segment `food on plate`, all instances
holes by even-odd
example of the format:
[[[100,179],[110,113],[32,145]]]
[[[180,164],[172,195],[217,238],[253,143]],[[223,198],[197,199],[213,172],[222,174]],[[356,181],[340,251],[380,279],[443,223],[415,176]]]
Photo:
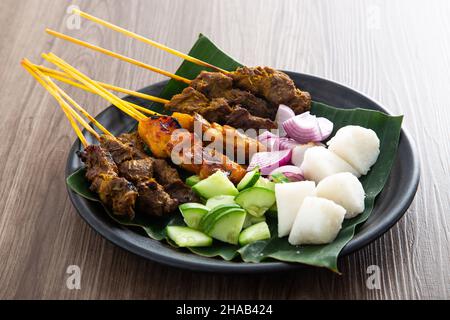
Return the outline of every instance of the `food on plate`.
[[[328,138],[333,130],[333,123],[327,119],[322,117],[318,117],[311,115],[308,111],[293,117],[283,122],[282,126],[288,137],[293,139],[302,144],[310,142],[319,142],[324,140]]]
[[[260,217],[274,205],[275,201],[275,194],[273,191],[266,188],[258,187],[252,187],[242,191],[236,196],[235,201],[238,204],[243,208],[250,214],[256,217]]]
[[[317,184],[316,193],[317,196],[331,200],[345,208],[346,212],[344,218],[349,219],[355,217],[364,211],[365,204],[364,206],[365,193],[361,183],[353,174],[346,172],[345,172],[332,175],[325,178]]]
[[[359,126],[349,125],[338,130],[333,138],[328,141],[329,150],[330,150],[349,163],[352,167],[356,169],[360,175],[366,175],[370,169],[370,168],[376,161],[380,152],[380,141],[376,134],[373,130]]]
[[[197,230],[194,230],[188,227],[178,226],[167,226],[166,231],[169,238],[174,241],[177,246],[182,247],[201,247],[208,246],[212,245],[212,238],[201,232]]]
[[[270,174],[273,170],[281,166],[289,164],[291,157],[291,150],[278,150],[280,151],[261,152],[255,153],[252,157],[249,165],[247,170],[253,170],[254,168],[258,168],[261,170],[261,174],[266,175]]]
[[[256,168],[251,171],[247,172],[247,173],[242,179],[237,186],[237,189],[240,191],[253,186],[259,180],[261,175],[260,172],[259,168]]]
[[[220,205],[229,204],[235,204],[235,196],[231,195],[218,195],[208,199],[204,205],[210,209],[212,209]]]
[[[268,257],[280,260],[297,261],[320,265],[322,247],[311,247],[334,242],[342,227],[343,220],[356,217],[365,210],[365,191],[358,177],[367,174],[379,157],[381,142],[373,130],[353,125],[340,128],[326,145],[319,143],[327,140],[336,127],[353,122],[353,116],[343,121],[339,110],[316,103],[312,110],[310,94],[296,87],[287,74],[269,67],[238,67],[233,71],[227,71],[159,44],[159,48],[214,71],[201,71],[188,67],[189,73],[182,68],[175,74],[65,35],[49,30],[50,34],[159,73],[181,82],[181,86],[169,84],[163,92],[169,100],[95,81],[53,54],[43,54],[44,59],[56,65],[61,71],[35,65],[25,60],[22,64],[58,101],[83,146],[78,153],[86,166],[68,178],[68,185],[87,198],[93,199],[86,187],[96,192],[109,213],[119,216],[118,222],[143,227],[152,238],[165,239],[175,247],[215,247],[191,250],[197,254],[216,255],[233,259],[239,253],[244,261],[259,262]],[[99,95],[137,122],[137,131],[114,136],[52,81],[50,77]],[[171,115],[163,115],[112,94],[109,90],[116,91],[161,104]],[[84,17],[153,45],[155,42],[78,11]],[[87,130],[100,145],[88,143],[78,124]],[[331,247],[339,247],[350,233],[346,232]],[[369,178],[364,181],[368,194],[373,195]],[[243,133],[240,129],[271,130],[261,133],[254,130]],[[336,259],[340,252],[336,248],[331,255]],[[369,198],[366,205],[370,210],[373,200]],[[74,187],[75,181],[89,184]],[[351,228],[353,221],[344,223],[346,228]],[[92,125],[88,124],[78,113],[89,119]],[[206,49],[211,44],[206,38]],[[329,262],[331,270],[337,269]]]
[[[281,104],[287,105],[297,114],[299,114],[309,110],[311,106],[311,98],[309,93],[298,89],[288,75],[282,72],[269,67],[242,67],[230,73],[236,87],[249,91],[258,96],[264,97],[268,102],[277,107]]]
[[[178,207],[180,211],[187,226],[194,229],[198,229],[200,225],[200,223],[203,217],[204,216],[209,212],[210,208],[202,204],[198,203],[186,203],[184,204],[183,204]]]
[[[275,192],[278,216],[278,236],[281,237],[287,236],[291,230],[298,211],[301,206],[304,199],[308,196],[313,196],[315,193],[315,183],[312,181],[298,181],[300,182],[283,183],[275,184]]]
[[[300,168],[300,167],[292,165],[286,165],[275,169],[268,175],[273,178],[273,176],[280,173],[286,177],[290,182],[300,181],[304,180],[303,172]]]
[[[270,232],[269,228],[266,222],[265,221],[252,225],[245,229],[240,233],[239,238],[239,243],[242,247],[250,243],[261,240],[269,239],[271,235]]]
[[[349,172],[353,174],[358,177],[360,176],[360,173],[344,160],[328,149],[324,147],[320,146],[316,146],[306,150],[304,157],[301,167],[305,179],[314,181],[318,183],[324,178],[333,174],[341,172]]]
[[[117,166],[112,159],[111,155],[101,147],[96,145],[88,145],[81,154],[80,152],[80,157],[86,165],[86,179],[91,182],[90,189],[99,195],[101,201],[117,215],[124,215],[133,218],[135,213],[134,208],[138,193],[136,187],[124,178],[118,177],[118,170]]]
[[[322,198],[309,196],[304,199],[296,217],[288,238],[289,243],[293,245],[316,244],[326,244],[332,242],[336,237],[341,228],[345,213],[345,209],[332,201]]]
[[[305,152],[310,148],[317,146],[322,146],[319,144],[314,142],[310,142],[308,143],[299,145],[294,147],[292,150],[291,162],[296,166],[300,167],[302,165],[304,158]]]
[[[199,182],[192,187],[194,191],[198,193],[202,197],[206,199],[213,198],[211,197],[222,195],[230,195],[234,196],[239,193],[237,189],[224,172],[219,170],[214,173],[207,178]]]
[[[283,104],[280,104],[277,111],[275,119],[275,121],[278,127],[279,131],[279,136],[282,137],[286,136],[286,132],[283,127],[283,123],[291,118],[295,117],[295,114],[293,110],[287,106]]]

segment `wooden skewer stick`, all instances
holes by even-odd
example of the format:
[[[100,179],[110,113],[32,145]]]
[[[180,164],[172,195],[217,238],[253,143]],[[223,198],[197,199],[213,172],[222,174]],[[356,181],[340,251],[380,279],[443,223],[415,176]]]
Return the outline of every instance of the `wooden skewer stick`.
[[[70,65],[60,58],[55,55],[51,53],[49,54],[42,54],[43,58],[50,62],[54,64],[72,77],[86,86],[92,90],[97,94],[104,98],[134,119],[139,121],[145,118],[143,114],[136,110],[129,107],[124,101],[102,87],[93,81],[88,77]]]
[[[98,84],[106,89],[126,94],[147,100],[159,103],[165,104],[169,102],[169,100],[150,95],[135,91],[120,87],[94,80]],[[66,73],[39,65],[34,65],[45,74],[51,77],[60,81],[79,88],[87,91],[91,91],[88,88],[81,84],[72,80],[72,78],[66,74]]]
[[[78,82],[74,81],[70,76],[63,72],[42,66],[33,64],[37,68],[43,72],[46,75],[53,78],[91,93],[97,94],[97,91],[95,91]],[[118,87],[104,83],[94,81],[106,89],[110,88],[110,90],[119,91],[114,89],[115,88],[120,89],[120,92],[128,93],[129,95],[133,95],[139,97],[141,93]],[[145,114],[152,115],[162,115],[151,110],[128,101],[122,100],[123,102],[127,104],[133,108],[138,110]],[[153,101],[157,102],[166,103],[170,101],[168,100],[144,94],[141,95],[152,97]]]
[[[73,13],[80,15],[80,16],[96,23],[104,26],[110,29],[131,37],[145,43],[162,50],[189,61],[198,65],[204,66],[226,74],[230,72],[225,70],[201,60],[183,53],[177,50],[173,49],[155,41],[130,31],[118,26],[99,18],[93,16],[78,9],[74,9]]]
[[[93,117],[80,105],[73,99],[62,89],[58,86],[47,76],[42,73],[36,66],[26,59],[25,60],[25,61],[30,68],[37,74],[42,78],[43,78],[47,81],[48,85],[54,89],[56,91],[65,99],[71,104],[88,119],[96,126],[104,133],[104,134],[113,136],[112,135],[106,128]]]
[[[21,64],[53,97],[57,100],[61,108],[68,118],[72,127],[80,140],[84,147],[87,147],[89,144],[74,120],[72,112],[70,112],[71,108],[58,93],[52,88],[48,84],[44,79],[40,76],[28,65],[26,61],[22,60]],[[98,139],[99,137],[98,133],[89,126],[85,128]]]
[[[178,81],[181,81],[187,84],[190,84],[191,80],[185,78],[174,74],[156,67],[150,65],[131,58],[100,47],[69,36],[50,29],[46,29],[46,32],[54,36],[65,40],[79,45],[93,50],[108,55],[135,65],[152,71],[166,76]]]

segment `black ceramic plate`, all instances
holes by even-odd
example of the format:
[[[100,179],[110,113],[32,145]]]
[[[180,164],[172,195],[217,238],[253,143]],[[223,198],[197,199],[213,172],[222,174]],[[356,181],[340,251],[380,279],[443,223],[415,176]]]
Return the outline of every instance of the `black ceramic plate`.
[[[229,261],[225,261],[221,259],[202,257],[183,250],[178,250],[164,243],[149,238],[133,229],[127,228],[116,223],[106,214],[100,204],[87,200],[68,189],[70,199],[81,216],[90,226],[110,241],[124,249],[148,259],[172,266],[193,270],[213,272],[244,272],[242,273],[277,271],[298,268],[303,265],[280,262],[264,262],[259,264]],[[344,248],[340,255],[346,255],[363,247],[376,239],[392,227],[403,215],[413,200],[419,180],[419,165],[413,141],[405,129],[402,129],[397,156],[387,183],[375,202],[375,206],[370,217],[357,231],[356,235]],[[349,109],[359,107],[377,110],[390,113],[374,101],[355,91],[331,81],[308,75],[291,72],[287,72],[295,82],[298,87],[310,92],[315,101],[322,102],[336,107]],[[131,130],[135,125],[134,121],[113,107],[109,107],[95,118],[116,135]],[[81,147],[78,140],[71,148],[67,162],[66,177],[82,165],[75,152]],[[141,91],[157,96],[167,82],[161,82],[145,88]]]

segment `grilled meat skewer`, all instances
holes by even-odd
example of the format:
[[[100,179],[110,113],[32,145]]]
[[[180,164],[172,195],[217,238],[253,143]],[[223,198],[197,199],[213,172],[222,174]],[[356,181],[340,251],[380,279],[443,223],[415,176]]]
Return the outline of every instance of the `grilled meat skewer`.
[[[112,210],[115,215],[125,215],[133,220],[135,213],[134,208],[138,194],[137,190],[133,184],[124,178],[118,176],[118,169],[111,156],[106,150],[99,146],[95,145],[90,145],[78,154],[87,167],[86,177],[91,183],[90,189],[98,194],[102,202]]]

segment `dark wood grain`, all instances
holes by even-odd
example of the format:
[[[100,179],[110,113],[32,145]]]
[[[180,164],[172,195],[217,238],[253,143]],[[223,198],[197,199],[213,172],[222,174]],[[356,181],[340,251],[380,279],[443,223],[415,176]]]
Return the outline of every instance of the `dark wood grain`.
[[[0,180],[0,298],[98,298],[102,299],[231,298],[299,299],[303,298],[392,299],[450,298],[450,229],[449,130],[450,116],[450,3],[446,1],[359,1],[268,1],[181,1],[75,1],[82,9],[183,51],[187,51],[199,33],[205,33],[239,61],[249,65],[265,65],[317,75],[337,81],[354,88],[378,100],[396,114],[405,114],[404,126],[412,133],[418,146],[422,168],[422,178],[416,198],[405,217],[381,238],[357,253],[341,259],[341,277],[325,270],[310,268],[290,273],[244,276],[204,274],[174,269],[145,260],[119,249],[98,235],[80,219],[67,197],[64,179],[65,159],[75,135],[55,102],[18,65],[24,56],[41,63],[40,52],[53,51],[97,79],[125,87],[137,89],[164,78],[149,72],[54,39],[44,33],[45,26],[62,31],[169,70],[175,70],[181,60],[84,20],[80,30],[67,30],[65,22],[68,2],[45,0],[1,0],[0,5]],[[69,87],[68,92],[95,115],[108,104],[94,96]],[[80,266],[82,273],[81,290],[68,290],[66,286],[66,267],[73,264]],[[370,290],[366,287],[367,269],[371,264],[381,267],[381,290]]]

